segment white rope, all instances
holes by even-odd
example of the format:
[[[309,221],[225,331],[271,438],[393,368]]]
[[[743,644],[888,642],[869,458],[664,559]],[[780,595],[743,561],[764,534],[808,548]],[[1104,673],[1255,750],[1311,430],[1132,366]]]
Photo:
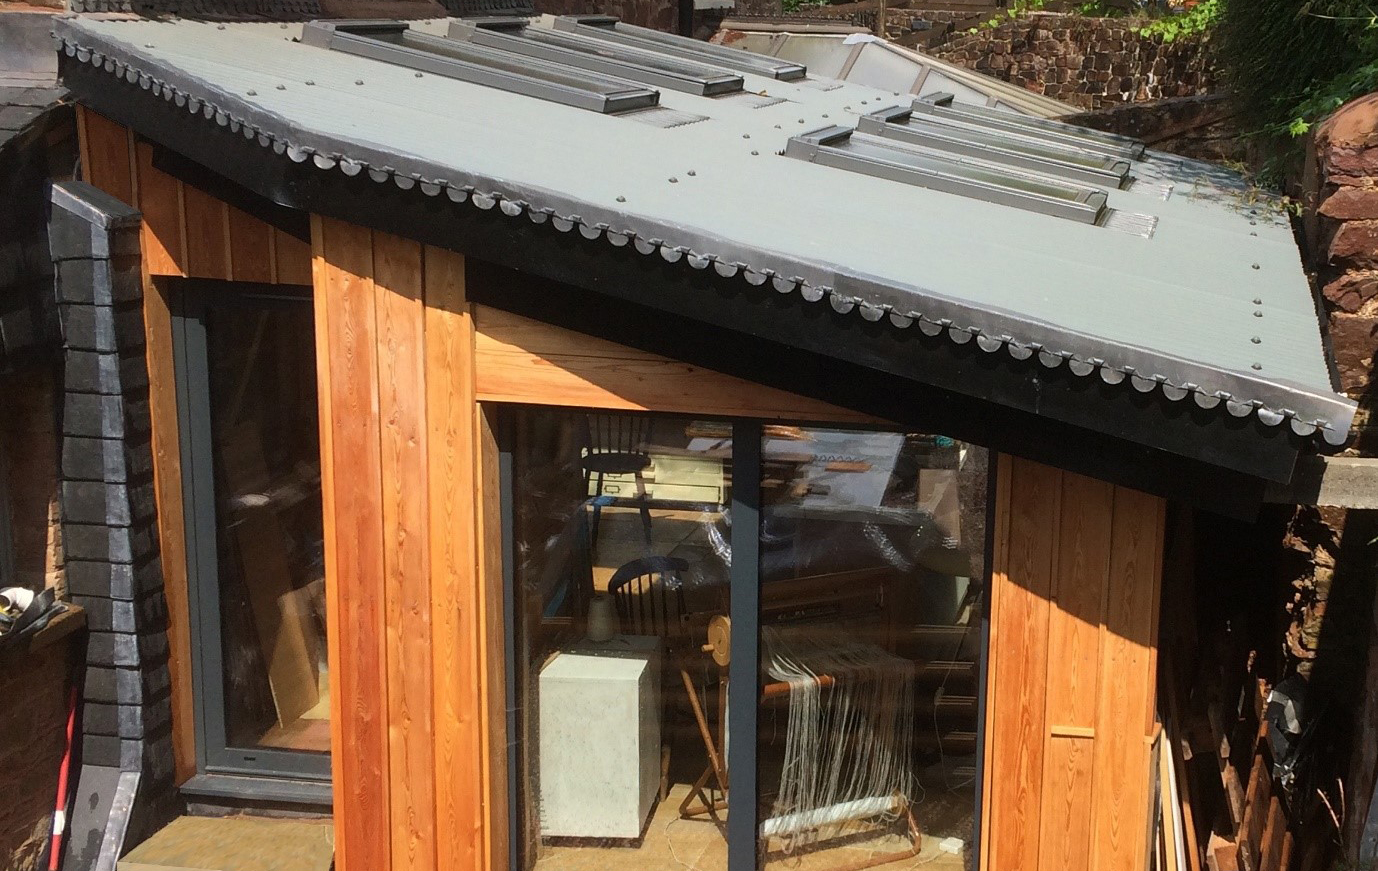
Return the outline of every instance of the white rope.
[[[785,838],[784,852],[844,834],[846,822],[859,819],[896,820],[907,806],[913,783],[912,748],[914,729],[914,664],[910,661],[890,654],[875,645],[858,641],[842,632],[828,633],[801,627],[764,627],[762,636],[768,676],[789,684],[785,756],[778,794],[770,817],[762,826],[762,837],[776,835]],[[830,686],[821,686],[820,676],[833,678]]]

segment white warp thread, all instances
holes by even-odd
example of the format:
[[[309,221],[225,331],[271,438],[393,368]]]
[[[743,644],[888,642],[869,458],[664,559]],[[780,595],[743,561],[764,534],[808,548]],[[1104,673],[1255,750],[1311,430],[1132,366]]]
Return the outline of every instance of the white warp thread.
[[[803,627],[764,627],[762,635],[767,675],[789,684],[785,757],[779,791],[770,818],[762,824],[762,836],[785,836],[784,852],[844,835],[847,821],[865,818],[896,819],[908,803],[912,782],[912,745],[914,733],[914,663],[871,644],[858,641],[841,632],[828,633]],[[820,675],[835,679],[831,686],[820,686]]]

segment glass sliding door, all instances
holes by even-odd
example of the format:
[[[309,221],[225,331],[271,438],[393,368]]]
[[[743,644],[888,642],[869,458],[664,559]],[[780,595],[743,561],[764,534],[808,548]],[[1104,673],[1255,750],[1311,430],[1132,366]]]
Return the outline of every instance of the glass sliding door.
[[[509,540],[510,704],[516,718],[513,805],[515,871],[752,871],[756,869],[973,868],[975,863],[988,476],[985,451],[940,436],[554,409],[507,408],[501,417]]]
[[[725,703],[723,670],[702,649],[710,631],[721,631],[730,577],[731,426],[711,420],[525,408],[507,417],[507,440],[511,455],[511,512],[515,548],[511,581],[515,595],[513,688],[518,714],[518,863],[534,871],[670,871],[686,867],[726,871],[723,831],[726,771],[722,744]]]
[[[330,721],[326,647],[320,470],[312,307],[309,296],[246,291],[237,286],[187,282],[183,288],[177,327],[184,482],[200,740],[206,771],[279,774],[311,778],[329,777]]]
[[[766,869],[895,867],[974,868],[974,840],[987,476],[985,452],[944,438],[912,433],[779,426],[764,434],[760,577],[760,669],[763,683],[757,736],[760,847]]]

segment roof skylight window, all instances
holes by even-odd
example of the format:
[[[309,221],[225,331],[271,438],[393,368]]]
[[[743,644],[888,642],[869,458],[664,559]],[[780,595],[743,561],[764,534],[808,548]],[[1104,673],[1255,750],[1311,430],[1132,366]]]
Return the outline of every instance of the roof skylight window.
[[[310,22],[303,28],[302,43],[351,55],[606,114],[647,108],[659,104],[659,92],[635,82],[471,43],[456,41],[411,30],[404,21],[342,21],[338,22]]]
[[[1008,135],[1031,137],[1041,142],[1075,148],[1094,149],[1131,159],[1141,158],[1145,150],[1145,144],[1132,138],[1025,115],[1019,115],[1001,110],[955,103],[953,95],[939,92],[913,100],[912,111],[915,115],[926,115],[939,122],[966,125]]]
[[[847,128],[834,126],[789,139],[785,156],[885,179],[1091,224],[1101,223],[1110,214],[1105,191],[1074,184],[951,153],[911,146],[878,137],[855,133]]]
[[[904,108],[892,108],[861,117],[856,128],[860,132],[933,149],[1014,166],[1048,175],[1120,189],[1128,183],[1131,166],[1129,159],[1098,150],[1055,144],[1023,136],[1008,135],[999,130],[933,122],[930,116]]]
[[[527,26],[524,19],[490,20],[452,20],[448,30],[449,38],[529,57],[566,65],[591,72],[625,78],[649,85],[702,96],[711,96],[742,91],[743,77],[721,67],[629,46],[616,45],[578,34]]]
[[[763,55],[621,23],[615,17],[593,15],[589,16],[561,16],[553,19],[556,30],[577,34],[613,44],[671,55],[708,64],[715,64],[735,70],[787,81],[803,78],[807,72],[804,66]]]

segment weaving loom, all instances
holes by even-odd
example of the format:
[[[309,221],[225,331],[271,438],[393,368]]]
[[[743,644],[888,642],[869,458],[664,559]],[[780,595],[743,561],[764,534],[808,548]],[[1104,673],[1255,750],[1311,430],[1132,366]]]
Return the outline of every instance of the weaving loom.
[[[824,848],[830,841],[858,834],[858,824],[870,821],[879,831],[903,819],[911,849],[841,866],[836,871],[866,868],[919,855],[921,834],[909,808],[913,783],[914,663],[840,630],[822,630],[814,620],[762,627],[763,666],[762,699],[787,705],[784,759],[779,788],[768,817],[760,823],[761,840],[775,839],[778,855]],[[868,571],[798,579],[776,589],[789,589],[789,596],[771,596],[770,584],[763,592],[763,612],[818,615],[806,591],[818,594],[822,585],[848,587],[851,603],[876,595],[880,582],[876,573]],[[718,812],[727,805],[704,789],[715,782],[719,793],[726,794],[725,747],[715,747],[708,735],[704,716],[698,715],[711,763],[680,807],[683,817],[706,815],[721,823]],[[730,646],[730,621],[720,616],[712,620],[705,649],[721,669],[720,698],[724,698]]]

